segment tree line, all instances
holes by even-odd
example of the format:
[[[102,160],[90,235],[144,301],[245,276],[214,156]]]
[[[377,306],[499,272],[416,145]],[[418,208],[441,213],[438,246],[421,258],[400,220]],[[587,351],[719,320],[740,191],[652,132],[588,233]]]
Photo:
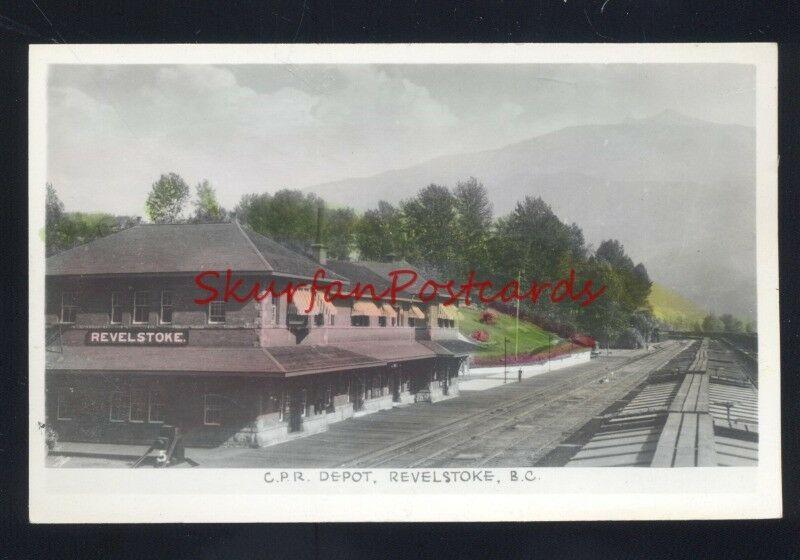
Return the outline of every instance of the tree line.
[[[757,329],[755,321],[744,322],[730,314],[723,314],[718,316],[712,313],[705,317],[701,323],[696,323],[693,328],[694,332],[701,333],[755,333]]]
[[[206,179],[196,184],[192,200],[190,186],[176,173],[167,173],[154,182],[144,205],[149,219],[155,223],[211,223],[235,220],[306,255],[318,235],[326,246],[330,258],[371,260],[404,259],[427,275],[465,280],[470,270],[499,286],[519,277],[523,286],[533,281],[554,281],[574,271],[579,279],[592,279],[596,286],[607,285],[606,293],[586,309],[573,302],[552,303],[548,298],[523,302],[521,311],[535,322],[567,336],[577,331],[591,335],[606,345],[619,341],[642,344],[658,325],[647,303],[652,283],[643,264],[634,264],[618,240],[604,240],[596,249],[587,243],[578,224],[564,224],[540,197],[525,196],[508,215],[495,217],[485,187],[472,176],[450,188],[432,183],[396,205],[381,200],[375,208],[359,213],[348,207],[331,207],[317,194],[289,189],[244,195],[232,210],[226,210],[218,202],[214,188]],[[65,212],[52,185],[47,185],[47,245],[48,255],[140,223],[141,217]],[[325,218],[318,224],[321,207]]]

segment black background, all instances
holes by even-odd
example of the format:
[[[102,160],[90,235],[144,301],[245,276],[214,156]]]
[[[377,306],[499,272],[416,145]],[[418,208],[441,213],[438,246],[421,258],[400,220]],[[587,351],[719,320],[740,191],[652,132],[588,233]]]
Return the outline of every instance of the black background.
[[[798,24],[800,9],[794,2],[626,0],[468,3],[377,1],[366,3],[336,1],[263,2],[113,1],[83,2],[19,1],[0,3],[1,108],[0,161],[2,166],[0,235],[5,244],[2,270],[4,291],[0,339],[6,343],[0,423],[0,450],[6,466],[2,478],[0,558],[283,558],[411,557],[416,558],[618,558],[800,558],[800,496],[798,492],[800,413],[798,382],[797,276],[800,197],[797,184],[800,119]],[[27,47],[31,43],[152,43],[485,42],[780,42],[780,229],[784,519],[742,522],[591,523],[224,525],[31,526],[27,521]]]

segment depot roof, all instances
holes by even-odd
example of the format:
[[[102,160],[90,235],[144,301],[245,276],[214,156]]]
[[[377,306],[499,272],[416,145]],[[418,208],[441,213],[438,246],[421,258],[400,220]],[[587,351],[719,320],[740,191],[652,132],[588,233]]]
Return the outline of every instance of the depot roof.
[[[209,270],[262,273],[266,272],[278,275],[311,278],[318,268],[325,268],[327,278],[346,280],[310,259],[234,222],[211,224],[142,224],[101,238],[49,257],[46,264],[48,276],[65,275],[103,275],[124,274],[195,273]]]
[[[261,348],[249,347],[149,347],[145,349],[133,347],[115,347],[65,346],[56,349],[50,348],[46,353],[46,366],[48,370],[79,373],[101,373],[133,372],[144,375],[172,374],[179,375],[220,375],[286,377],[348,370],[369,367],[378,367],[386,365],[385,361],[351,350],[332,346],[312,345]]]
[[[325,266],[342,276],[350,279],[351,283],[371,284],[379,293],[391,287],[392,279],[390,275],[393,271],[410,270],[414,271],[417,275],[415,282],[404,290],[399,292],[401,299],[409,299],[418,295],[427,279],[434,279],[441,283],[442,281],[425,274],[404,260],[389,262],[329,260]],[[411,275],[399,274],[397,280],[398,285],[402,285],[411,279]],[[440,297],[447,298],[447,292],[440,292]]]

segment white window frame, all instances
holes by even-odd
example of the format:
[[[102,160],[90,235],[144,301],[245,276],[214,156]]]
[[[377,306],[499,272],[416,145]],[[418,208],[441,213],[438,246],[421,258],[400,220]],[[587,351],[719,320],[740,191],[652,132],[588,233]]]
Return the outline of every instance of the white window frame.
[[[111,307],[109,319],[109,324],[122,324],[124,319],[124,305],[121,300],[122,300],[122,292],[111,292]],[[120,317],[119,321],[114,321],[114,312],[116,308],[120,308]]]
[[[132,324],[145,324],[149,323],[150,299],[150,291],[135,291],[133,301],[133,309]],[[144,321],[136,321],[137,312],[137,307],[141,307],[137,301],[142,294],[146,296],[147,300],[147,304],[146,308],[147,310],[146,317]]]
[[[172,324],[174,320],[174,299],[175,293],[171,290],[162,290],[161,293],[160,303],[159,320],[159,324]],[[167,307],[170,309],[171,317],[171,321],[163,321],[165,307]],[[165,294],[170,294],[170,303],[165,306],[164,299]]]
[[[153,389],[148,392],[147,405],[147,419],[148,423],[156,423],[163,424],[164,422],[163,415],[164,417],[164,407],[163,392],[157,389]],[[161,420],[153,419],[153,412],[154,395],[158,395],[158,403],[161,409]]]
[[[70,421],[74,419],[74,403],[72,403],[73,406],[72,415],[68,416],[62,416],[62,409],[67,407],[63,406],[63,404],[66,398],[72,398],[74,395],[74,387],[62,387],[58,389],[57,396],[57,414],[56,416],[58,420]]]
[[[209,324],[226,324],[227,319],[226,309],[224,300],[217,300],[209,302],[208,307],[208,312],[207,319]],[[221,304],[223,311],[223,320],[221,321],[212,320],[212,306],[216,304]]]
[[[115,390],[111,392],[109,403],[109,421],[116,423],[124,423],[129,421],[130,417],[130,397],[131,399],[130,391],[125,391]],[[127,408],[128,412],[125,418],[120,419],[113,416],[114,408],[114,395],[123,395],[123,403],[126,398],[128,406]]]
[[[221,396],[217,394],[205,394],[204,396],[203,421],[206,426],[222,426],[222,413],[224,409],[223,405],[219,402],[213,404],[209,402],[209,397],[217,399],[221,399]],[[208,422],[208,413],[211,409],[215,411],[219,414],[219,422]]]
[[[60,322],[64,324],[75,324],[77,317],[77,312],[79,307],[77,304],[77,293],[74,291],[63,291],[61,297]],[[71,322],[64,319],[66,309],[73,310],[74,316]],[[73,296],[71,297],[72,303],[70,304],[65,304],[65,297],[69,295]]]

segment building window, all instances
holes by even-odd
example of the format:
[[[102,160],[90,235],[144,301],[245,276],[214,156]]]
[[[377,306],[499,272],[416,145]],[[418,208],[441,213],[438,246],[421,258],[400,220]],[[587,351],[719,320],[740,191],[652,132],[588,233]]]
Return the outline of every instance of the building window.
[[[140,388],[135,388],[131,390],[130,397],[130,409],[129,418],[130,422],[138,423],[142,423],[146,421],[148,413],[148,405],[147,390]]]
[[[143,291],[134,292],[134,312],[133,323],[147,323],[149,320],[149,313],[150,303],[149,292]]]
[[[360,315],[358,316],[351,316],[351,325],[358,327],[369,327],[369,317]]]
[[[209,303],[209,308],[208,323],[226,323],[226,309],[224,301],[213,301]]]
[[[75,292],[62,292],[61,311],[61,323],[75,323],[77,312],[77,298]]]
[[[204,397],[204,424],[217,426],[221,425],[223,405],[222,404],[222,399],[221,395],[207,394]]]
[[[128,420],[130,416],[130,394],[120,391],[114,391],[111,395],[109,420],[112,422],[124,422]]]
[[[261,414],[273,414],[277,413],[279,422],[283,420],[283,416],[282,395],[278,389],[272,389],[271,390],[262,394],[261,399]]]
[[[173,301],[174,297],[173,292],[164,290],[161,294],[161,299],[160,322],[163,324],[170,324],[173,320]]]
[[[335,315],[331,314],[330,314],[328,319],[329,323],[328,324],[332,326],[335,324],[335,319],[334,321]]]
[[[316,316],[315,314],[314,322],[315,326],[324,326],[325,323],[323,314],[317,314]]]
[[[278,323],[279,301],[280,302],[279,298],[275,296],[272,296],[271,315],[271,325],[277,325]]]
[[[117,324],[122,323],[123,319],[123,309],[122,294],[118,292],[113,292],[111,295],[111,301],[110,322],[113,324]]]
[[[151,391],[149,394],[148,421],[152,423],[159,423],[164,422],[164,409],[163,396],[160,391]]]
[[[57,396],[57,420],[71,420],[75,417],[76,409],[76,398],[75,389],[72,387],[65,387],[59,389]]]
[[[378,318],[378,323],[380,327],[386,327],[387,325],[387,318],[386,316],[382,316]]]

